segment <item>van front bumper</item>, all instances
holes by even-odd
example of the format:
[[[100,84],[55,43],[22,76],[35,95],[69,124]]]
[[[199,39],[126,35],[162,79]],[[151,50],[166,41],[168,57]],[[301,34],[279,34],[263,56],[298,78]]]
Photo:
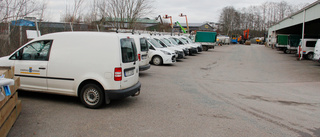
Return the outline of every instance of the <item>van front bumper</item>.
[[[141,84],[139,81],[138,83],[131,87],[125,89],[117,90],[105,90],[105,95],[106,103],[109,104],[110,100],[122,99],[130,96],[134,96],[137,92],[140,92]]]

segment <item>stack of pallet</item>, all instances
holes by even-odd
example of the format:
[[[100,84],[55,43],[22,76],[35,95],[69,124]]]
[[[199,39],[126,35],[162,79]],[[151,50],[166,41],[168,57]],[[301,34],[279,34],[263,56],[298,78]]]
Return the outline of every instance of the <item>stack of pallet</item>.
[[[4,75],[6,79],[13,79],[15,84],[10,86],[11,94],[12,95],[6,96],[5,92],[1,86],[2,90],[2,92],[5,96],[5,98],[4,99],[0,101],[0,136],[7,136],[11,128],[17,119],[21,111],[21,100],[18,100],[18,93],[16,92],[20,85],[20,78],[15,76],[14,75],[14,67],[1,67],[0,65],[0,76]]]

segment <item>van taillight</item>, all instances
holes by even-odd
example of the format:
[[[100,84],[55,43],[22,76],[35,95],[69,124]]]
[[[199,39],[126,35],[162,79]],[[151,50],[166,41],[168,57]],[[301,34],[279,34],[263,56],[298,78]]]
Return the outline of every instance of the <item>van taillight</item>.
[[[115,68],[114,75],[114,80],[117,81],[121,81],[122,79],[122,68]]]
[[[138,58],[140,62],[141,60],[141,54],[138,54]]]

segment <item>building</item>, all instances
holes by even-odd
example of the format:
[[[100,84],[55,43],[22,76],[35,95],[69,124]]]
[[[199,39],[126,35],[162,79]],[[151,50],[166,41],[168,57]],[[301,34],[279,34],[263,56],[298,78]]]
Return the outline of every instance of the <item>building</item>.
[[[270,27],[268,31],[268,43],[270,46],[275,44],[276,40],[277,34],[296,34],[300,35],[305,37],[303,38],[320,38],[320,13],[319,15],[320,7],[320,2],[319,0],[315,2],[302,9],[295,13],[280,21],[276,24]]]

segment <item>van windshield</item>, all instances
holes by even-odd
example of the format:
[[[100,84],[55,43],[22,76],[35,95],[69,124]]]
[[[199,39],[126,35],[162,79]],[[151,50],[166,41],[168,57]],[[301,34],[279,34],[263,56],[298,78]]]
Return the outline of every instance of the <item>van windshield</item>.
[[[183,44],[187,44],[188,43],[185,39],[181,38],[179,39]]]
[[[137,59],[137,52],[135,43],[133,39],[128,38],[124,38],[120,40],[121,48],[122,58],[122,62],[125,63],[137,61],[138,57]]]
[[[169,37],[170,42],[174,44],[175,45],[180,45],[174,40],[176,39],[170,38]]]
[[[164,48],[162,45],[155,40],[153,39],[148,39],[148,40],[151,44],[157,48]]]
[[[164,38],[162,38],[161,41],[164,41],[162,42],[171,47],[173,46],[170,42],[170,41]]]

